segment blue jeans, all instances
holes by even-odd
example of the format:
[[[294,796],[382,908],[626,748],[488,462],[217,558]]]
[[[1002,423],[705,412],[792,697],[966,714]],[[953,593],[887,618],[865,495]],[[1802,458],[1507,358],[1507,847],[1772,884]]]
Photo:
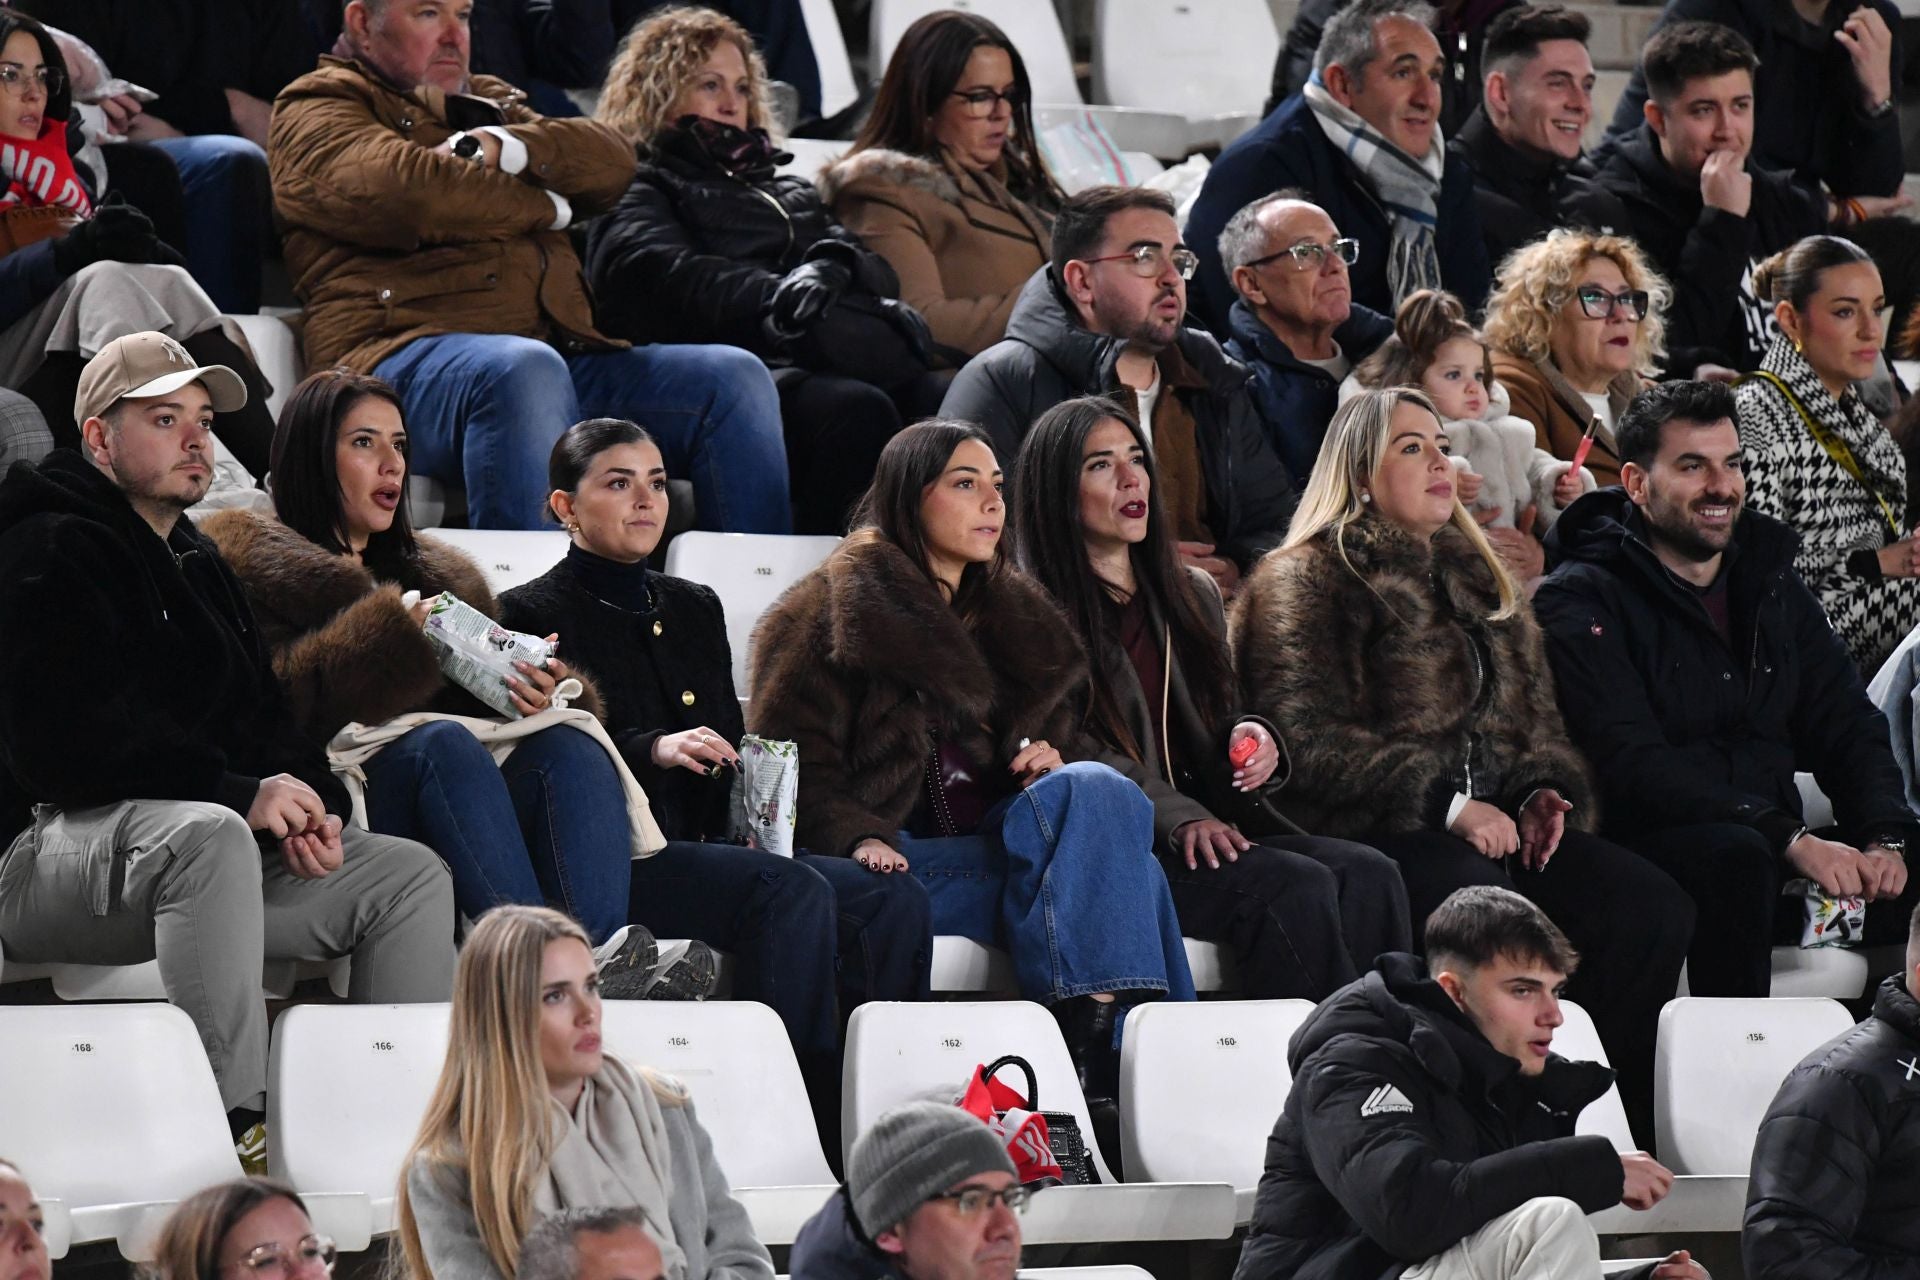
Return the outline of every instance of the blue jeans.
[[[457,909],[470,920],[501,903],[548,904],[577,918],[597,944],[626,922],[632,844],[624,794],[609,755],[591,737],[569,726],[556,726],[525,737],[504,763],[497,765],[485,747],[462,725],[440,720],[417,727],[376,754],[367,766],[366,801],[369,823],[374,832],[418,840],[438,853],[451,872]]]
[[[544,342],[515,336],[457,334],[417,339],[376,365],[374,372],[396,385],[404,405],[414,470],[465,487],[469,524],[476,528],[528,529],[544,527],[549,455],[563,431],[581,419],[601,416],[631,419],[649,430],[659,443],[668,472],[693,482],[698,528],[731,532],[786,533],[791,531],[787,466],[778,398],[764,363],[742,349],[713,345],[658,345],[566,356]]]
[[[188,270],[224,314],[245,314],[259,311],[262,289],[262,268],[271,216],[270,179],[266,154],[251,141],[232,135],[204,135],[158,140],[154,144],[170,156],[180,173],[188,214],[186,223]]]
[[[977,835],[947,838],[915,838],[901,832],[898,847],[932,901],[934,931],[1007,947],[1023,998],[1050,1005],[1077,996],[1106,992],[1162,992],[1174,1000],[1196,998],[1168,882],[1153,852],[1153,806],[1136,785],[1105,765],[1077,761],[1051,773],[991,810]]]

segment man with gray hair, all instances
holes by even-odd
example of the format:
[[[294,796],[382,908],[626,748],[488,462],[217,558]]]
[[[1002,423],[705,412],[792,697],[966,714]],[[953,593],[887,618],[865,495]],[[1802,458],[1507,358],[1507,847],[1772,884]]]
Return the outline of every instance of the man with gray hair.
[[[789,1263],[795,1280],[1012,1280],[1019,1266],[1022,1238],[1019,1218],[1029,1198],[1002,1139],[977,1118],[956,1106],[914,1101],[885,1112],[855,1142],[849,1154],[845,1185],[798,1233]]]
[[[1338,402],[1338,388],[1353,366],[1373,353],[1393,331],[1392,319],[1352,301],[1350,270],[1360,251],[1358,242],[1342,235],[1326,212],[1297,190],[1289,189],[1256,199],[1232,216],[1217,243],[1223,269],[1237,296],[1230,309],[1227,353],[1253,370],[1251,394],[1272,446],[1298,484],[1304,486]]]
[[[1329,21],[1316,55],[1314,79],[1255,128],[1228,146],[1210,170],[1186,225],[1186,236],[1201,258],[1195,285],[1195,310],[1217,333],[1224,334],[1234,293],[1219,260],[1217,241],[1231,215],[1257,197],[1285,188],[1301,189],[1361,246],[1351,277],[1353,300],[1387,315],[1418,288],[1446,287],[1477,311],[1489,290],[1491,271],[1480,232],[1470,171],[1447,153],[1439,124],[1444,58],[1430,28],[1435,11],[1421,0],[1358,0]]]
[[[645,1213],[637,1207],[567,1209],[547,1216],[523,1239],[516,1280],[664,1280],[662,1252],[647,1231]]]

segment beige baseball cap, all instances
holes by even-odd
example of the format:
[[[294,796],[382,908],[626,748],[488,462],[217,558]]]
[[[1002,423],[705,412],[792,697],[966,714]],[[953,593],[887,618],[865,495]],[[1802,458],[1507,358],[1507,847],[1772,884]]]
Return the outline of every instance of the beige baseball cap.
[[[197,380],[206,388],[216,412],[229,412],[244,407],[249,396],[243,380],[231,369],[221,365],[197,366],[193,358],[177,340],[155,330],[127,335],[108,343],[85,367],[78,382],[74,410],[76,424],[104,414],[122,398],[147,398],[165,395]]]

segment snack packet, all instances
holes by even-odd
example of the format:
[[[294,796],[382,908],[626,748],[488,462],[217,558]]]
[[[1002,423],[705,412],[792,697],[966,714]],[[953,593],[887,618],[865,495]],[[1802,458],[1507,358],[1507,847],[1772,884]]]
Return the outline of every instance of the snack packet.
[[[1864,929],[1865,900],[1862,896],[1830,897],[1815,881],[1797,878],[1783,886],[1782,894],[1803,898],[1805,913],[1800,948],[1805,949],[1857,945]]]
[[[438,655],[443,674],[505,717],[517,719],[523,715],[513,702],[506,680],[523,678],[513,663],[523,661],[543,668],[556,649],[543,638],[506,629],[448,592],[442,592],[432,603],[423,630]]]
[[[799,760],[796,742],[768,739],[745,733],[739,742],[740,765],[734,785],[732,835],[736,843],[748,843],[777,856],[792,857],[797,806]]]

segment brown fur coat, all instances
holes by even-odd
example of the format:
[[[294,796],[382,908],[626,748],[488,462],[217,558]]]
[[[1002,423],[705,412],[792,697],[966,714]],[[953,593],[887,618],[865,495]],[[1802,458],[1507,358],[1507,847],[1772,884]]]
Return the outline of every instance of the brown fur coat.
[[[426,597],[446,590],[493,618],[499,612],[481,569],[461,551],[427,536],[417,535],[417,570],[405,582],[380,582],[357,560],[331,553],[276,520],[236,510],[216,514],[201,525],[239,578],[267,643],[296,723],[309,738],[325,742],[347,723],[377,724],[413,711],[440,710],[492,718],[496,713],[446,681],[429,641],[401,604],[403,591],[418,590]],[[590,689],[576,704],[599,715],[598,696]]]
[[[969,630],[922,571],[895,545],[870,534],[855,534],[772,607],[757,626],[753,643],[751,716],[753,732],[798,743],[800,757],[797,844],[817,853],[845,856],[867,836],[893,841],[924,793],[932,723],[987,771],[1004,770],[1023,738],[1048,741],[1071,760],[1086,660],[1066,618],[1034,582],[1008,567],[983,605],[980,625]]]
[[[1280,726],[1292,751],[1293,775],[1285,793],[1287,813],[1314,833],[1348,838],[1372,831],[1437,829],[1455,791],[1466,791],[1470,741],[1473,794],[1512,814],[1534,789],[1550,785],[1574,805],[1569,824],[1591,830],[1596,816],[1588,767],[1567,738],[1538,626],[1528,608],[1500,623],[1481,622],[1499,607],[1492,573],[1464,537],[1449,526],[1427,547],[1379,517],[1365,517],[1346,528],[1344,564],[1328,533],[1314,544],[1268,555],[1250,576],[1233,612],[1232,641],[1244,704]],[[1480,631],[1491,657],[1488,686],[1483,684],[1471,634]]]

